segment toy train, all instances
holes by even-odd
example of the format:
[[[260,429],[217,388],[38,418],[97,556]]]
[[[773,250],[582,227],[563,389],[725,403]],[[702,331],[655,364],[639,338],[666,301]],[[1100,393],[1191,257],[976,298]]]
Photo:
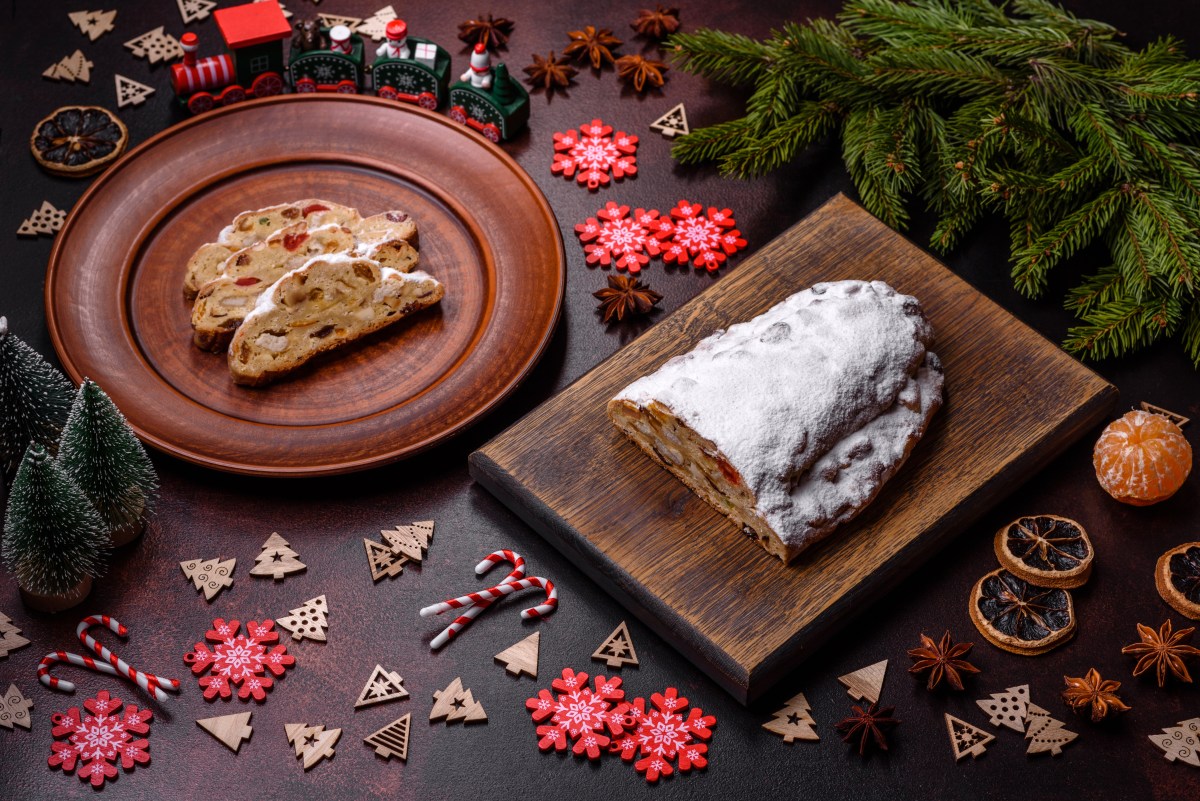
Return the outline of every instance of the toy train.
[[[367,64],[367,46],[362,37],[343,26],[324,26],[315,21],[297,22],[288,60],[284,58],[284,40],[294,33],[275,0],[260,1],[216,10],[212,12],[228,53],[198,59],[199,39],[193,32],[182,36],[183,60],[171,67],[171,83],[178,100],[194,115],[252,98],[282,94],[289,83],[296,93],[323,92],[354,93],[371,90],[381,98],[416,104],[431,111],[450,101],[449,117],[474,129],[495,143],[509,139],[525,126],[529,115],[529,96],[524,87],[507,73],[504,63],[491,66],[489,53],[480,45],[472,51],[470,67],[454,85],[450,86],[451,60],[448,51],[423,38],[408,35],[405,21],[396,19],[386,25],[386,41],[379,46],[371,63]]]

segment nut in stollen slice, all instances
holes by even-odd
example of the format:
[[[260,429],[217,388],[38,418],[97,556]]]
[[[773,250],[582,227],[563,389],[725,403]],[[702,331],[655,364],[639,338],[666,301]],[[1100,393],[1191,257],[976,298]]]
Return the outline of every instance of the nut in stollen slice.
[[[320,353],[339,347],[440,301],[445,291],[442,284],[424,272],[402,273],[367,259],[341,255],[315,257],[300,268],[289,272],[262,294],[231,340],[228,356],[229,367],[235,383],[250,386],[261,386],[291,372]]]

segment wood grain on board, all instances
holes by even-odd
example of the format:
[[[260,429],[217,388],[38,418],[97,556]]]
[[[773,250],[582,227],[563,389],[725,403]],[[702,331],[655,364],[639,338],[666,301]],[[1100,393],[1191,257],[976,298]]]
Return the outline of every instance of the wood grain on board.
[[[886,590],[1100,420],[1115,402],[1116,389],[845,197],[839,195],[729,272],[724,278],[470,456],[471,474],[664,638],[744,703],[754,699],[816,647],[834,626]],[[946,402],[906,464],[862,514],[786,567],[637,449],[606,419],[605,404],[614,393],[718,329],[754,316],[816,282],[849,278],[878,279],[919,298],[938,336],[934,349],[946,368]]]

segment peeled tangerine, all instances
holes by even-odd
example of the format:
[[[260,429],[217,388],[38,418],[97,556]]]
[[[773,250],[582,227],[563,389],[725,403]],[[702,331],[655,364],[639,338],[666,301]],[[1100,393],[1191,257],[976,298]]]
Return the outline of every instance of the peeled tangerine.
[[[1094,446],[1093,463],[1097,478],[1102,488],[1118,501],[1137,506],[1150,505],[1170,498],[1183,484],[1191,470],[1192,449],[1178,426],[1164,415],[1138,410],[1133,410],[1109,424]]]

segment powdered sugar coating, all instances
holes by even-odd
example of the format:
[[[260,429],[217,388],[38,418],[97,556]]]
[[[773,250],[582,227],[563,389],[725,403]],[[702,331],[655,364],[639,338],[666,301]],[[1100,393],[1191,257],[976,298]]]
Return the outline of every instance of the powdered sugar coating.
[[[926,353],[934,334],[915,298],[898,293],[884,282],[842,281],[819,284],[793,295],[754,319],[708,336],[691,351],[667,362],[657,371],[632,383],[616,397],[644,407],[654,400],[715,445],[755,496],[758,512],[791,552],[857,514],[895,471],[941,401],[942,377],[937,357]]]

